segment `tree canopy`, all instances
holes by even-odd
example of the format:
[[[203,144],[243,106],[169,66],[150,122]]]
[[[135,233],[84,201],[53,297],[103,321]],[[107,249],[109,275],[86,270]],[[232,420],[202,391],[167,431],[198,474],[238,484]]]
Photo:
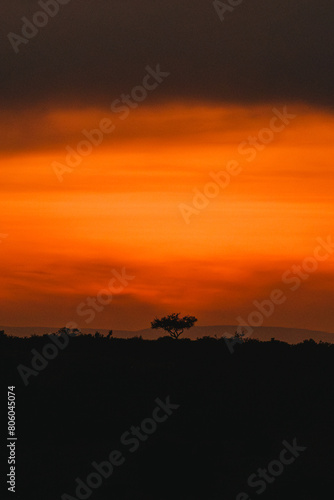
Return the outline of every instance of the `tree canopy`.
[[[180,313],[173,313],[160,319],[156,317],[151,323],[151,329],[162,329],[168,332],[173,339],[178,339],[185,329],[190,329],[194,324],[197,320],[197,318],[193,316],[188,316],[180,317]]]

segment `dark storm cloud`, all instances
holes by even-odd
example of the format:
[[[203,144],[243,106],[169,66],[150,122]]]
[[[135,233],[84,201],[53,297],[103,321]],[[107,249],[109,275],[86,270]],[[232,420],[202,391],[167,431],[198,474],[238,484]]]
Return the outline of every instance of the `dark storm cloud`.
[[[46,104],[97,105],[106,106],[121,93],[127,92],[140,83],[146,72],[145,66],[160,64],[162,70],[170,72],[171,76],[150,98],[151,104],[160,100],[205,100],[221,102],[301,101],[331,107],[334,102],[334,68],[333,64],[334,42],[334,1],[327,0],[245,0],[231,12],[227,12],[222,23],[210,0],[71,0],[65,5],[61,5],[58,14],[27,43],[19,46],[19,54],[15,53],[7,37],[9,32],[21,34],[23,15],[30,19],[36,11],[41,10],[38,1],[2,0],[0,10],[2,20],[0,53],[1,58],[0,94],[3,107],[27,107]]]

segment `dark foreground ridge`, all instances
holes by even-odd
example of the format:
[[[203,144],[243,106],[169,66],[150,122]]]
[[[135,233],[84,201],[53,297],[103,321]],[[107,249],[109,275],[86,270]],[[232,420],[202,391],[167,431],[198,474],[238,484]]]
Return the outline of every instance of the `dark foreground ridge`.
[[[314,500],[327,497],[332,488],[334,387],[334,345],[309,341],[294,346],[274,340],[267,342],[249,340],[235,344],[233,355],[224,339],[205,338],[194,341],[165,338],[149,341],[138,338],[119,339],[88,335],[20,338],[0,336],[2,380],[8,385],[16,385],[17,445],[16,494],[6,493],[4,498],[54,500],[93,499],[100,500],[222,500],[275,499]]]

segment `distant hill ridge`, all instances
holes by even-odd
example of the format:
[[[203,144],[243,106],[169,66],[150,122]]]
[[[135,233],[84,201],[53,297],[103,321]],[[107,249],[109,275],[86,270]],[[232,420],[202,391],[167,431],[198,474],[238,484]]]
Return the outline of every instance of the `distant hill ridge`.
[[[269,341],[271,338],[293,344],[298,343],[311,338],[317,342],[321,341],[325,342],[334,343],[334,333],[304,329],[277,327],[259,327],[254,329],[254,332],[250,338],[256,338],[262,341]],[[228,336],[233,335],[238,326],[228,325],[216,325],[214,326],[195,326],[188,331],[184,332],[181,338],[186,337],[193,339],[205,336],[216,336],[219,338],[224,335]],[[12,335],[20,337],[35,335],[42,335],[56,332],[61,327],[18,327],[0,326],[0,330],[4,330],[7,335]],[[154,331],[149,328],[134,331],[126,330],[113,330],[113,337],[128,338],[137,336],[141,336],[145,339],[153,340],[165,335],[165,332],[161,330]],[[81,328],[83,334],[93,334],[97,331],[106,336],[109,330],[105,329]]]

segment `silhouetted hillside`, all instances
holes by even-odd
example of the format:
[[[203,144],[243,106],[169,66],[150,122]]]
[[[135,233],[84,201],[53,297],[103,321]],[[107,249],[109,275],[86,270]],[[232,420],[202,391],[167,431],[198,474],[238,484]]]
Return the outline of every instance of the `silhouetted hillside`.
[[[267,341],[274,337],[275,339],[292,344],[301,342],[304,340],[312,339],[317,342],[321,341],[325,342],[334,343],[334,333],[304,329],[277,327],[257,327],[251,337],[263,341]],[[184,337],[188,337],[195,340],[199,337],[209,336],[221,338],[223,335],[230,336],[234,334],[238,327],[231,325],[217,325],[213,326],[195,326],[183,334]],[[12,335],[20,337],[35,335],[42,335],[55,332],[59,329],[55,327],[16,327],[0,326],[0,330],[4,330],[7,335]],[[126,330],[114,330],[114,336],[121,338],[129,338],[137,336],[141,336],[145,339],[154,340],[163,334],[161,331],[154,331],[149,328],[134,331]],[[96,329],[88,328],[81,328],[83,334],[94,334]],[[106,336],[110,330],[104,329],[97,329],[101,334]]]
[[[297,457],[285,452],[290,461],[269,485],[266,481],[262,499],[323,499],[331,489],[331,472],[333,459],[334,375],[334,346],[310,341],[294,346],[275,341],[265,343],[252,340],[236,345],[232,355],[224,340],[204,339],[194,341],[163,338],[154,342],[135,338],[129,340],[97,338],[82,336],[70,338],[67,346],[44,366],[39,356],[43,351],[50,356],[54,350],[45,348],[51,342],[48,336],[28,339],[8,338],[1,336],[1,372],[9,385],[16,385],[18,450],[18,490],[15,496],[18,500],[57,500],[67,492],[66,500],[76,498],[76,478],[86,479],[98,465],[107,460],[113,450],[119,450],[124,461],[86,498],[106,500],[194,500],[243,499],[237,494],[244,492],[255,499],[260,488],[246,484],[250,476],[279,458],[286,443],[304,448]],[[38,358],[39,371],[29,377],[25,386],[16,366],[30,367],[34,356]],[[168,401],[175,406],[168,415],[162,408]],[[131,427],[139,427],[143,439],[133,436]]]

